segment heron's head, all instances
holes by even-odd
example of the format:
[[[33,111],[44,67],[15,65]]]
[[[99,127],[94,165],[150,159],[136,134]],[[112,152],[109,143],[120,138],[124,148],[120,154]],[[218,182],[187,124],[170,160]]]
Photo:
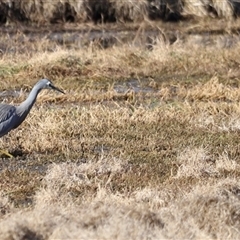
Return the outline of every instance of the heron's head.
[[[41,79],[38,83],[40,88],[45,89],[51,89],[62,93],[65,94],[62,90],[54,86],[52,82],[50,80],[46,79]]]

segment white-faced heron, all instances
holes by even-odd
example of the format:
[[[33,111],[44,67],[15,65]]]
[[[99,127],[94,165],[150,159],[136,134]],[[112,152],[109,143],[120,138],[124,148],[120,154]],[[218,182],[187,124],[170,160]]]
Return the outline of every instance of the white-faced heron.
[[[53,85],[53,84],[50,80],[46,79],[41,79],[34,86],[26,100],[22,102],[19,106],[15,106],[6,104],[0,104],[0,137],[4,136],[5,135],[10,131],[18,127],[25,119],[34,104],[39,93],[42,89],[51,89],[64,93],[63,91]],[[13,157],[8,153],[2,150],[0,150],[0,152],[5,153],[3,154]]]

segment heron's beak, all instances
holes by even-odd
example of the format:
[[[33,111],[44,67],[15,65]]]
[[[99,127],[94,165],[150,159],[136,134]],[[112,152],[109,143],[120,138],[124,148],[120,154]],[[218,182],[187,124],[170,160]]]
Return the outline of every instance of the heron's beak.
[[[62,90],[58,88],[51,84],[52,85],[50,85],[52,89],[62,93],[65,94]]]

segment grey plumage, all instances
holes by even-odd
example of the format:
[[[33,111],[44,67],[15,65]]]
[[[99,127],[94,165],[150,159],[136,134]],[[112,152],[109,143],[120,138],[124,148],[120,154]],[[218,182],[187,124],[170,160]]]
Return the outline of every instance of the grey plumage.
[[[53,85],[51,81],[47,79],[42,79],[36,83],[26,100],[19,105],[20,106],[16,106],[5,104],[0,104],[0,137],[4,136],[5,135],[10,131],[13,129],[17,128],[25,119],[34,104],[39,93],[42,89],[51,89],[64,93],[63,91]]]

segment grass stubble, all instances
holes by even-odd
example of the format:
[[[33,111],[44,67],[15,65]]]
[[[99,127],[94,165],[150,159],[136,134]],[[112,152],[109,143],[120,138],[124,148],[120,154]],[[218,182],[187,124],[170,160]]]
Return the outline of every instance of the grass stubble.
[[[229,48],[219,48],[215,46],[193,45],[179,41],[171,46],[160,41],[150,50],[140,46],[128,45],[116,46],[106,49],[90,47],[72,50],[43,39],[33,43],[26,41],[20,45],[21,49],[9,50],[2,54],[0,59],[1,91],[17,90],[19,98],[6,97],[1,100],[17,104],[23,100],[33,84],[41,77],[47,77],[66,91],[67,95],[60,95],[50,92],[41,93],[31,113],[23,124],[16,130],[1,139],[1,147],[9,150],[18,156],[14,159],[0,159],[0,239],[184,239],[239,239],[240,179],[239,141],[240,115],[239,100],[240,96],[239,77],[239,44]]]

